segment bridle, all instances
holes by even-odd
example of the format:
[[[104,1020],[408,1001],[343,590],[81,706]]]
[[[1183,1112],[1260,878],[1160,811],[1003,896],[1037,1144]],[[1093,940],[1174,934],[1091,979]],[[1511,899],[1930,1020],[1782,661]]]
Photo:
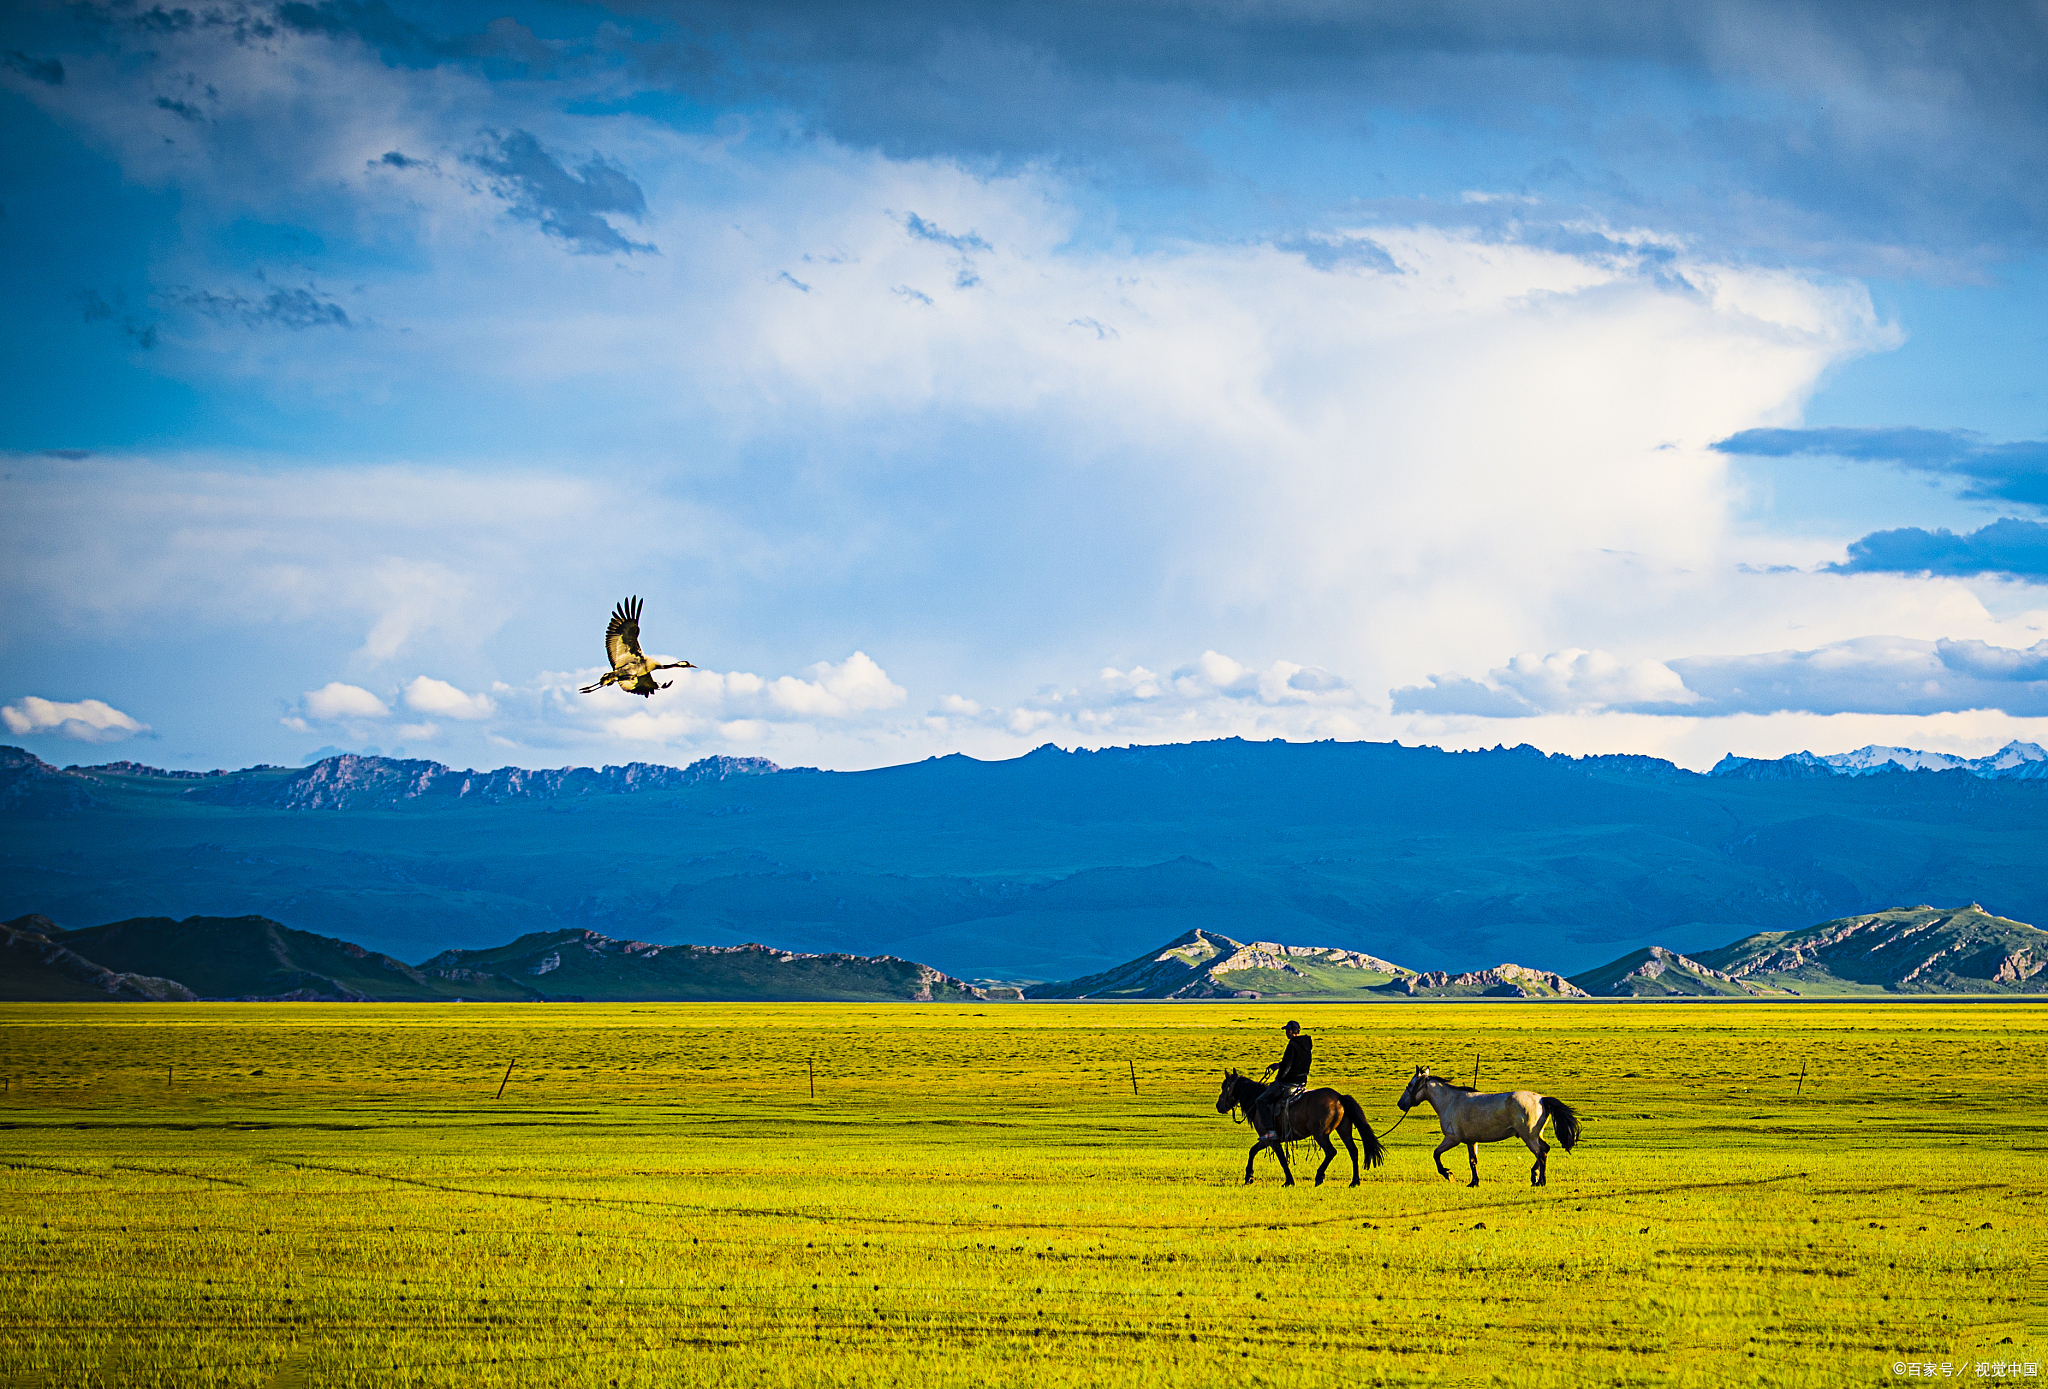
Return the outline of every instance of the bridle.
[[[1244,1112],[1244,1101],[1240,1098],[1234,1098],[1228,1112],[1232,1123],[1241,1125],[1248,1122]],[[1236,1072],[1232,1070],[1225,1084],[1226,1092],[1236,1089],[1231,1082],[1241,1079],[1249,1079],[1241,1076]]]

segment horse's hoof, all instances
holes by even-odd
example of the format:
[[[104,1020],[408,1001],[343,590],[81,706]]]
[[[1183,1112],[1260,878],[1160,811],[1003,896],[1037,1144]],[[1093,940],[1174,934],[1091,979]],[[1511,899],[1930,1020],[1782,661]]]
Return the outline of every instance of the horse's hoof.
[[[1355,1178],[1348,1186],[1355,1188],[1361,1184],[1359,1178]]]
[[[1468,1183],[1468,1187],[1477,1187],[1479,1184],[1479,1180],[1475,1177]]]

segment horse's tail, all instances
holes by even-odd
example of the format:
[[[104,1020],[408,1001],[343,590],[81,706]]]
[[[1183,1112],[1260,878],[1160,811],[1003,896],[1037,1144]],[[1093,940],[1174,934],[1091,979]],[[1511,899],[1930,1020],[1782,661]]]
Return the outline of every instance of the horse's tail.
[[[1544,1095],[1541,1099],[1541,1110],[1553,1120],[1555,1134],[1560,1145],[1569,1153],[1580,1138],[1580,1121],[1574,1110],[1563,1101]]]
[[[1346,1124],[1355,1130],[1363,1151],[1363,1164],[1367,1169],[1381,1165],[1384,1159],[1384,1147],[1366,1120],[1361,1108],[1353,1097],[1341,1093],[1339,1097],[1344,1111]]]

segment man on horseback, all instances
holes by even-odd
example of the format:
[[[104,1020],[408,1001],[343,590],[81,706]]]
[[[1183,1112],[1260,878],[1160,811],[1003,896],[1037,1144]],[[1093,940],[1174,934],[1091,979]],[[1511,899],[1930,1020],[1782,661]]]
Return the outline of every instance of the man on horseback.
[[[1290,1019],[1283,1028],[1289,1039],[1280,1061],[1275,1066],[1275,1078],[1255,1103],[1261,1138],[1271,1140],[1276,1139],[1284,1102],[1291,1091],[1305,1085],[1311,1066],[1312,1039],[1302,1033],[1298,1022]]]

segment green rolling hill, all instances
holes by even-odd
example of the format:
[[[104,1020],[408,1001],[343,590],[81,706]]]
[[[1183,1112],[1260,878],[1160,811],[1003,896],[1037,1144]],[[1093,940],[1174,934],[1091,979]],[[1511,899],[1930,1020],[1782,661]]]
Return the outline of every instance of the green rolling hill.
[[[1715,950],[1698,953],[1701,962],[1743,982],[1769,985],[1805,994],[1876,993],[2048,993],[2048,933],[2028,924],[1992,915],[1975,903],[1956,910],[1922,906],[1849,916],[1796,931],[1758,933]]]
[[[798,954],[757,945],[725,947],[661,946],[575,929],[529,935],[495,949],[446,951],[415,967],[346,941],[294,930],[260,916],[234,918],[139,918],[68,932],[37,916],[0,925],[0,999],[75,1000],[95,999],[349,1001],[926,1001],[986,1001],[988,993],[918,963],[890,957]]]

